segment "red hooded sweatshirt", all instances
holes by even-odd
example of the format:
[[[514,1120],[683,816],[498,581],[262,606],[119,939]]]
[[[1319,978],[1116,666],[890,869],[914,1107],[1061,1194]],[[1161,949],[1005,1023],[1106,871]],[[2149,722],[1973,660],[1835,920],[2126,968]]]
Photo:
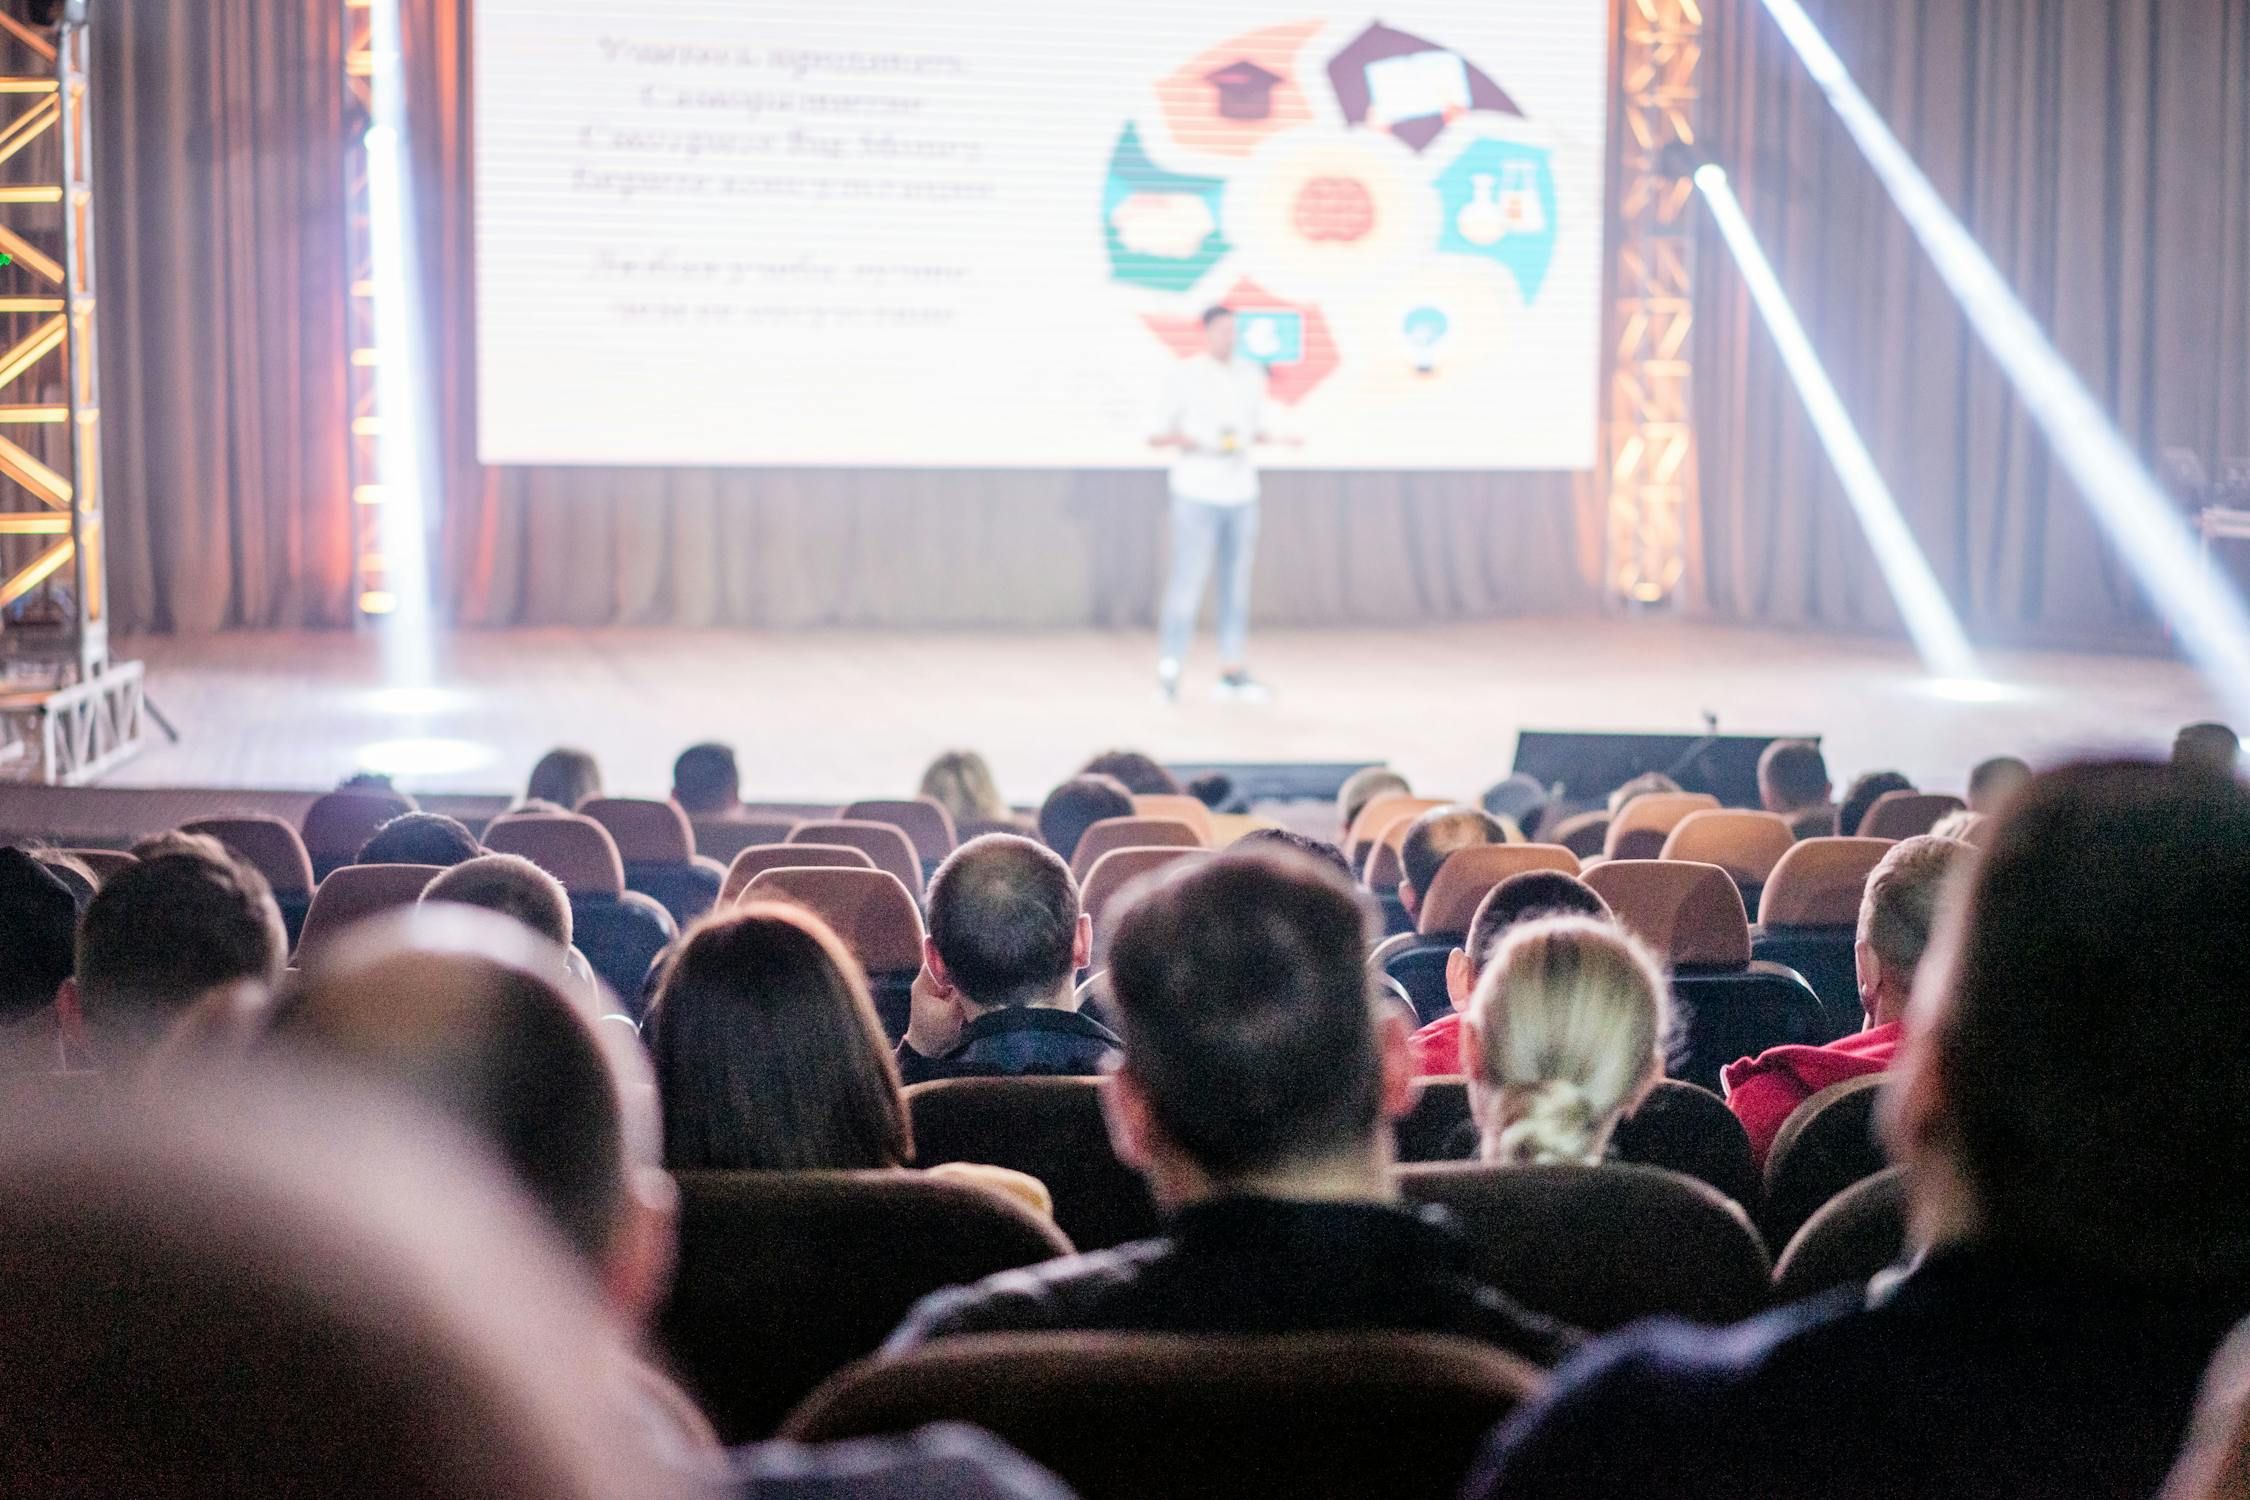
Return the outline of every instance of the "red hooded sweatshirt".
[[[1721,1074],[1728,1105],[1744,1125],[1761,1171],[1780,1128],[1795,1108],[1820,1090],[1843,1081],[1889,1070],[1901,1039],[1902,1023],[1895,1022],[1854,1034],[1823,1047],[1790,1045],[1773,1048],[1754,1058],[1745,1058],[1727,1066]]]

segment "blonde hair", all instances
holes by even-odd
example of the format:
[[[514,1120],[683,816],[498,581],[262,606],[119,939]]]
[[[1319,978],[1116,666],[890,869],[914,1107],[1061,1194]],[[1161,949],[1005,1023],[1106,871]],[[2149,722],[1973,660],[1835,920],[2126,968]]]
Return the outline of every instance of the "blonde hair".
[[[1470,1063],[1483,1133],[1482,1159],[1497,1164],[1599,1161],[1617,1120],[1661,1069],[1660,1051],[1669,1013],[1663,966],[1642,943],[1611,923],[1578,915],[1526,921],[1506,933],[1482,974],[1468,1013],[1482,1054]]]
[[[944,806],[956,822],[1009,822],[1010,812],[983,757],[975,751],[957,750],[942,753],[931,762],[921,780],[920,795],[934,800]]]

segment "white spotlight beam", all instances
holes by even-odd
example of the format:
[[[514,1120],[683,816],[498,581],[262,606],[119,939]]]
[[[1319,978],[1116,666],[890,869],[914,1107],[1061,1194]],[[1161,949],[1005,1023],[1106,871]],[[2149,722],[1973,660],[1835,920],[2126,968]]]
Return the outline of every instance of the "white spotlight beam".
[[[1928,668],[1940,678],[1968,680],[1981,676],[1974,653],[1950,604],[1824,368],[1721,168],[1707,163],[1692,178],[1738,266],[1871,547],[1909,633]]]
[[[2250,617],[2232,590],[2203,565],[2188,529],[2169,500],[2098,403],[1856,84],[1798,0],[1762,0],[1859,147],[1992,355],[2004,370],[2101,525],[2237,723],[2250,719]]]

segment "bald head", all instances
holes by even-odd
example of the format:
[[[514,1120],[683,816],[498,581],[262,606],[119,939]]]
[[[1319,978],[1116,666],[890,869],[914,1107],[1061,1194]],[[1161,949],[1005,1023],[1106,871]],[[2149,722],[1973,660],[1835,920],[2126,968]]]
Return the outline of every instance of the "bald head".
[[[949,983],[973,1005],[984,1008],[1052,1003],[1069,991],[1078,963],[1083,960],[1079,890],[1062,857],[1027,838],[997,834],[975,839],[952,854],[933,877],[929,891],[929,936]]]

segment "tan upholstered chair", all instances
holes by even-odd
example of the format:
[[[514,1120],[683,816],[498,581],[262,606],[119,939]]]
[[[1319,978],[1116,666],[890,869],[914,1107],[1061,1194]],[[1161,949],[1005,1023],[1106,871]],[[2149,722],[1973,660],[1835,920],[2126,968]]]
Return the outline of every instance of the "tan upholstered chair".
[[[1651,793],[1634,798],[1611,821],[1605,833],[1604,852],[1608,858],[1653,858],[1661,851],[1663,839],[1692,812],[1720,807],[1717,798],[1705,793]]]
[[[1527,843],[1475,846],[1457,851],[1446,860],[1421,905],[1416,929],[1426,937],[1466,935],[1479,905],[1490,891],[1512,876],[1530,871],[1550,870],[1575,876],[1581,873],[1577,857],[1560,845]]]
[[[918,904],[925,885],[921,861],[906,833],[893,824],[846,819],[802,822],[788,837],[787,843],[845,845],[863,849],[877,868],[895,876]]]
[[[1862,819],[1858,836],[1896,840],[1927,834],[1945,816],[1965,808],[1963,800],[1952,795],[1895,791],[1879,796]]]
[[[1093,968],[1106,966],[1109,944],[1122,909],[1118,898],[1137,879],[1182,860],[1196,860],[1209,857],[1209,851],[1185,847],[1119,848],[1101,857],[1081,882],[1081,908],[1091,917],[1094,929]]]
[[[324,878],[314,892],[298,942],[295,962],[300,966],[317,958],[322,949],[350,926],[383,912],[415,904],[430,881],[442,872],[441,866],[378,864],[342,866]]]
[[[875,863],[865,850],[848,845],[794,844],[771,844],[750,847],[738,852],[729,867],[720,898],[721,904],[729,904],[739,899],[744,889],[759,874],[769,869],[796,867],[876,869]]]
[[[1674,826],[1665,840],[1659,858],[1713,864],[1726,869],[1739,885],[1762,886],[1778,862],[1797,842],[1787,821],[1774,813],[1737,809],[1706,809],[1692,812]]]
[[[1070,862],[1074,876],[1082,882],[1100,858],[1114,850],[1129,848],[1171,847],[1197,849],[1206,847],[1203,838],[1193,826],[1176,819],[1135,816],[1103,819],[1089,826],[1081,836]]]
[[[1205,847],[1217,847],[1213,814],[1199,798],[1183,794],[1135,794],[1132,799],[1137,817],[1172,819],[1186,823],[1197,831]]]
[[[911,799],[858,801],[846,806],[839,815],[841,820],[890,824],[906,835],[924,869],[933,868],[953,852],[959,840],[951,815],[944,806],[930,798],[919,797]]]

